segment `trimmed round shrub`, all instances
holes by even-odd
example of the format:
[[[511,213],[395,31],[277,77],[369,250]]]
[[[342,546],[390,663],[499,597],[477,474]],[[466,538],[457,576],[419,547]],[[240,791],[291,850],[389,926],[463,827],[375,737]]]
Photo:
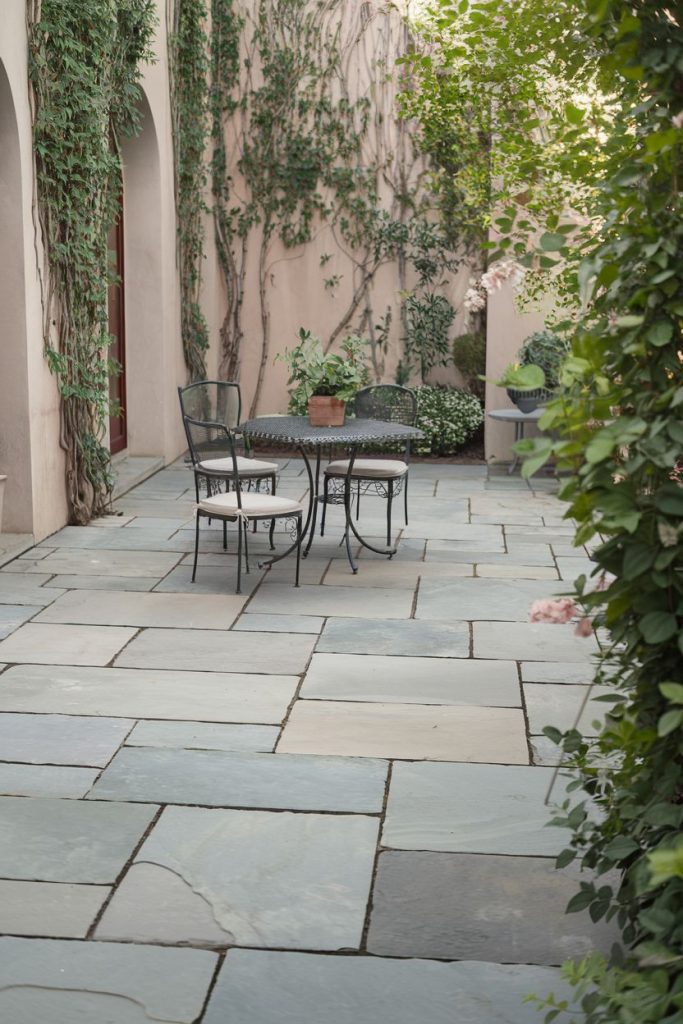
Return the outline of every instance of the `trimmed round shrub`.
[[[450,387],[424,385],[415,388],[418,406],[416,426],[424,433],[424,439],[413,446],[414,454],[446,456],[454,454],[471,438],[484,421],[484,411],[481,403],[476,396],[458,388]]]

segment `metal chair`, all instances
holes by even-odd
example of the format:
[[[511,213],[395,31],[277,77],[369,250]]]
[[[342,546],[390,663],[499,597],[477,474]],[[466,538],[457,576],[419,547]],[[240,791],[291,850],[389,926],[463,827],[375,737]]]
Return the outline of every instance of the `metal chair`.
[[[188,421],[219,423],[234,432],[241,419],[241,396],[239,384],[232,382],[205,380],[178,388],[179,401],[195,476],[195,489],[198,502],[200,478],[205,482],[207,497],[221,490],[220,483],[224,482],[228,489],[236,478],[247,481],[250,487],[255,484],[258,489],[261,480],[269,481],[271,495],[276,493],[276,474],[279,468],[277,464],[245,457],[240,455],[236,456],[237,476],[235,476],[235,467],[226,448],[224,438],[220,435],[210,441],[193,437],[187,425]]]
[[[354,463],[350,479],[357,484],[356,505],[356,519],[359,514],[361,493],[374,492],[387,499],[387,545],[391,545],[391,524],[393,499],[403,491],[405,524],[408,525],[408,463],[410,455],[410,441],[405,444],[403,460],[391,458],[357,458]],[[354,407],[357,418],[381,420],[415,426],[417,415],[417,400],[413,391],[400,385],[373,385],[362,389],[354,396]],[[351,500],[351,496],[347,495],[348,483],[347,478],[349,459],[332,461],[324,470],[324,492],[322,500],[321,535],[324,535],[326,509],[328,504],[339,504]]]
[[[296,523],[296,564],[295,585],[299,587],[301,546],[304,508],[298,501],[252,490],[242,491],[242,476],[239,471],[233,433],[228,427],[221,423],[206,422],[185,417],[186,428],[193,438],[194,443],[206,448],[218,443],[229,450],[229,458],[233,466],[232,481],[234,490],[207,496],[197,501],[196,512],[195,541],[192,581],[195,583],[198,559],[200,518],[217,519],[223,523],[224,533],[228,522],[238,522],[237,578],[236,593],[241,594],[242,554],[244,550],[246,570],[249,574],[248,525],[263,520],[271,520],[271,547],[275,520],[279,518],[294,519]]]

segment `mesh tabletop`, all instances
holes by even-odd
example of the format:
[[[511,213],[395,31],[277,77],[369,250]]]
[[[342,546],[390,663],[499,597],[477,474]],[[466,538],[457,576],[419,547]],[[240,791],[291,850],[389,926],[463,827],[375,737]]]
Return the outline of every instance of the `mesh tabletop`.
[[[403,424],[367,419],[349,419],[343,427],[316,427],[311,425],[306,416],[271,416],[250,420],[240,425],[239,429],[246,437],[313,447],[332,444],[349,445],[379,442],[417,440],[423,436],[420,430]]]

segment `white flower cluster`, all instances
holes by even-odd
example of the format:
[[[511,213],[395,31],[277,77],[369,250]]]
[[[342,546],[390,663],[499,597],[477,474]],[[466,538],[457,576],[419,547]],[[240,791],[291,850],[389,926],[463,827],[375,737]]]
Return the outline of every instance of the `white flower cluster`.
[[[510,282],[514,288],[518,288],[523,280],[525,271],[514,259],[507,258],[496,262],[484,273],[478,281],[470,278],[470,285],[464,297],[463,302],[464,307],[468,313],[478,312],[485,308],[488,295],[499,290],[505,282]]]
[[[417,454],[448,455],[456,453],[476,431],[483,421],[484,414],[480,401],[473,395],[458,388],[424,386],[415,389],[418,401],[417,427],[424,433],[424,439],[417,444],[416,450]]]

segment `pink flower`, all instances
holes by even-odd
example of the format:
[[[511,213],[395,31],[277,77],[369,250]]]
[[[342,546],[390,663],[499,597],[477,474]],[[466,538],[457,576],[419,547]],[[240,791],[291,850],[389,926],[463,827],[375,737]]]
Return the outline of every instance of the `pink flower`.
[[[679,113],[672,117],[672,123],[674,127],[678,129],[683,128],[683,110],[679,112]]]
[[[592,636],[593,628],[592,621],[589,617],[585,616],[580,619],[575,628],[574,633],[577,637],[585,638]]]
[[[569,622],[574,616],[577,610],[575,602],[569,597],[554,599],[542,599],[533,603],[530,610],[530,621],[557,624],[563,624]]]

